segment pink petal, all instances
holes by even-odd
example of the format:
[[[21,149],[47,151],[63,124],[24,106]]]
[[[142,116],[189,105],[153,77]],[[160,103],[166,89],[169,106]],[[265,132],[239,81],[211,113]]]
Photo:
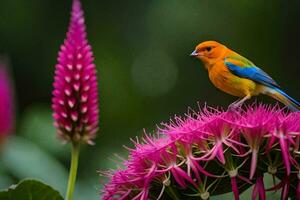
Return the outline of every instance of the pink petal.
[[[174,167],[174,168],[179,175],[186,180],[192,184],[197,188],[198,187],[190,176],[188,176],[188,174],[183,170],[179,167],[175,166],[177,167]]]
[[[148,188],[144,188],[139,194],[132,199],[133,200],[148,200],[148,192],[149,194]]]
[[[253,183],[247,178],[243,176],[239,175],[237,177],[247,183],[252,185]]]
[[[289,153],[288,149],[285,139],[282,137],[280,137],[279,141],[281,148],[282,155],[284,164],[286,168],[287,174],[288,175],[290,174],[290,170],[291,166],[290,168]]]
[[[128,198],[128,196],[131,192],[133,190],[129,190],[118,199],[123,200],[124,200]]]
[[[186,188],[186,184],[184,180],[182,179],[181,178],[178,174],[176,170],[173,168],[171,168],[171,172],[173,176],[176,181],[182,188]]]
[[[224,165],[225,163],[225,161],[223,149],[221,141],[219,145],[218,143],[218,146],[216,150],[217,153],[216,156],[220,162]]]
[[[203,174],[207,176],[214,177],[219,177],[219,176],[212,174],[208,172],[200,165],[195,161],[194,162],[194,163],[198,170]]]
[[[258,153],[256,149],[252,149],[252,156],[251,160],[250,175],[250,179],[252,179],[255,173],[257,165],[257,155]]]
[[[197,181],[201,183],[202,182],[200,176],[200,175],[196,166],[195,167],[195,163],[198,164],[190,158],[188,158],[187,165],[191,167],[191,168],[195,174]]]

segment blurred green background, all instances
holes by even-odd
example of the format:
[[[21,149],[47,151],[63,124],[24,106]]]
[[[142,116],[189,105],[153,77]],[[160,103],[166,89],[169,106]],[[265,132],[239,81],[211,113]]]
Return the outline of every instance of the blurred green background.
[[[267,72],[293,97],[300,100],[299,83],[299,71],[300,20],[299,15],[300,1],[294,0],[287,1],[279,0],[225,0],[176,0],[144,1],[138,0],[124,1],[82,0],[87,25],[88,37],[94,52],[98,71],[100,99],[100,129],[95,146],[86,146],[81,153],[75,200],[89,199],[95,200],[100,198],[99,191],[105,179],[99,177],[96,171],[115,167],[116,154],[127,156],[122,145],[132,146],[128,138],[143,135],[143,127],[149,132],[155,130],[155,124],[168,120],[176,114],[182,115],[188,107],[197,108],[197,101],[200,105],[225,106],[236,99],[218,90],[208,81],[207,73],[200,62],[188,56],[197,44],[205,40],[218,40],[247,57]],[[51,108],[51,96],[54,68],[59,47],[63,42],[68,25],[71,0],[0,0],[0,54],[9,57],[12,75],[15,82],[17,111],[17,118],[15,136],[9,140],[2,153],[0,164],[0,189],[5,188],[23,178],[30,177],[42,180],[56,188],[64,195],[69,163],[69,145],[64,145],[55,138],[55,130],[52,125]],[[266,102],[275,102],[267,98],[257,98]],[[233,198],[228,194],[227,199]]]

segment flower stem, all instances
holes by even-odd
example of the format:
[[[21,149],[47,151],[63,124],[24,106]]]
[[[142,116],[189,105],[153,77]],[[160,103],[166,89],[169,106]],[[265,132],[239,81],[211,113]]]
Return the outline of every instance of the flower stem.
[[[80,148],[80,144],[77,142],[73,142],[72,145],[71,159],[71,163],[69,175],[68,185],[67,189],[66,196],[65,200],[71,200],[75,185],[77,172],[78,164],[79,154]]]
[[[167,187],[167,188],[170,194],[174,200],[180,200],[180,197],[179,199],[176,193],[172,187],[173,186],[171,186]]]

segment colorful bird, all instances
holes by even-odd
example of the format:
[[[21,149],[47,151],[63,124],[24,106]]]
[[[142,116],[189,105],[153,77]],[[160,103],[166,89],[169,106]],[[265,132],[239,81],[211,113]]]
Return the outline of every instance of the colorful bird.
[[[205,41],[196,46],[196,49],[190,55],[193,56],[201,60],[208,71],[209,77],[211,81],[216,87],[225,92],[234,96],[243,98],[231,104],[229,108],[236,108],[241,106],[245,101],[253,96],[260,94],[265,94],[281,102],[293,110],[296,111],[300,110],[300,103],[285,93],[275,81],[266,73],[246,58],[231,50],[225,46],[215,41]]]

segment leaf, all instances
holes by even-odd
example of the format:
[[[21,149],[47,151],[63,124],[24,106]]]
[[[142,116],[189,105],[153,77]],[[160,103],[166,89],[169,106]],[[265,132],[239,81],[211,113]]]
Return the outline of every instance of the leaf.
[[[35,180],[31,180],[27,179],[28,180],[22,180],[18,185],[14,185],[12,186],[8,189],[0,192],[0,199],[3,200],[63,200],[63,198],[59,193],[59,192],[55,190],[51,187],[39,181]]]
[[[31,177],[39,179],[46,182],[50,184],[56,188],[61,192],[65,191],[68,177],[68,172],[60,162],[46,152],[44,151],[35,144],[27,140],[20,137],[14,136],[9,139],[4,148],[2,157],[3,165],[8,169],[9,169],[11,174],[20,179]]]

